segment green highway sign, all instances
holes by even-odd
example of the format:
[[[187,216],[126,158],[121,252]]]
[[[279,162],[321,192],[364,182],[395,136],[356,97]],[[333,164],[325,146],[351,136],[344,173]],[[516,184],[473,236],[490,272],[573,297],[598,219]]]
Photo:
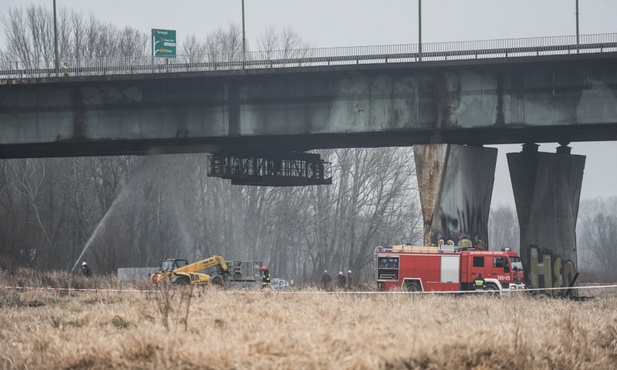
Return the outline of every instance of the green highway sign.
[[[176,30],[170,30],[152,29],[152,57],[171,58],[176,58]]]

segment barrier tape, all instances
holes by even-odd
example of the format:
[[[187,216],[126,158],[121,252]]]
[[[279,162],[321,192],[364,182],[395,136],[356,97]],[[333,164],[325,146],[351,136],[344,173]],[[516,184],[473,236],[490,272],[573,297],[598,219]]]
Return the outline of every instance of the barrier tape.
[[[573,290],[599,289],[604,288],[617,288],[617,284],[615,285],[585,286],[552,288],[536,288],[514,289],[513,290],[505,289],[501,291],[483,290],[447,291],[406,291],[402,290],[390,291],[321,291],[314,292],[308,291],[291,291],[287,290],[283,291],[279,293],[296,294],[313,294],[317,293],[328,294],[385,294],[389,295],[396,294],[407,294],[405,295],[414,294],[489,294],[500,293],[504,294],[513,293],[540,292],[555,290],[559,290],[566,291],[570,289]]]
[[[32,287],[10,286],[0,286],[0,289],[30,290],[35,291],[50,291],[73,292],[110,292],[133,293],[150,293],[157,292],[157,290],[148,290],[126,289],[106,289],[84,288],[64,288],[42,287]]]
[[[416,292],[404,291],[315,291],[289,290],[280,290],[272,289],[283,294],[357,294],[385,294],[389,295],[394,294],[492,294],[500,291],[483,290],[451,291],[420,291]],[[136,293],[156,293],[160,290],[144,289],[106,289],[84,288],[64,288],[42,287],[26,287],[2,285],[0,289],[10,289],[28,291],[43,291],[66,292],[91,292]],[[541,292],[555,290],[565,291],[570,290],[585,290],[598,289],[617,288],[617,284],[613,285],[587,286],[548,288],[537,288],[506,290],[500,292],[503,293]],[[229,290],[230,293],[241,292],[246,293],[248,290]]]

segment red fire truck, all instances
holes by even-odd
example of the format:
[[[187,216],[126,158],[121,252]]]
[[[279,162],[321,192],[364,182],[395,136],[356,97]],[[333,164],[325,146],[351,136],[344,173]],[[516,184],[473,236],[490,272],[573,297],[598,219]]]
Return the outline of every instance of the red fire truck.
[[[399,245],[386,249],[378,246],[375,251],[377,266],[377,282],[379,290],[390,290],[398,287],[411,291],[462,291],[475,289],[474,280],[481,274],[485,282],[485,290],[499,291],[519,289],[524,289],[524,274],[522,264],[518,254],[509,250],[497,251],[466,250],[453,246],[443,246],[442,247]]]

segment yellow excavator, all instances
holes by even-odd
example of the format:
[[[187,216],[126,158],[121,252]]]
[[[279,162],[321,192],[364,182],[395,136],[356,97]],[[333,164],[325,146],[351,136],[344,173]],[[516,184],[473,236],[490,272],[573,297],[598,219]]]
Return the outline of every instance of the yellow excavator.
[[[173,284],[188,285],[200,285],[212,283],[219,285],[223,285],[223,278],[228,272],[228,267],[224,258],[220,256],[213,256],[206,259],[190,264],[184,259],[164,259],[161,264],[160,272],[154,273],[150,276],[150,282],[157,283],[163,281],[168,281]],[[218,271],[217,276],[211,281],[211,276],[200,271],[216,266]]]

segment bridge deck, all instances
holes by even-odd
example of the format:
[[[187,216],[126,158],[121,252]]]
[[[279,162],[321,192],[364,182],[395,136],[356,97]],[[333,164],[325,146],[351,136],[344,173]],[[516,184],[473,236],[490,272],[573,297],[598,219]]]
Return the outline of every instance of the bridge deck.
[[[274,149],[287,152],[326,148],[400,146],[437,142],[475,145],[517,143],[617,140],[617,52],[603,52],[488,58],[471,58],[456,60],[426,60],[432,51],[423,52],[423,62],[331,64],[282,68],[211,70],[170,73],[7,79],[0,81],[0,158],[194,152],[217,152],[235,147],[257,152]],[[615,46],[605,41],[592,47]],[[530,52],[529,45],[515,50]]]

